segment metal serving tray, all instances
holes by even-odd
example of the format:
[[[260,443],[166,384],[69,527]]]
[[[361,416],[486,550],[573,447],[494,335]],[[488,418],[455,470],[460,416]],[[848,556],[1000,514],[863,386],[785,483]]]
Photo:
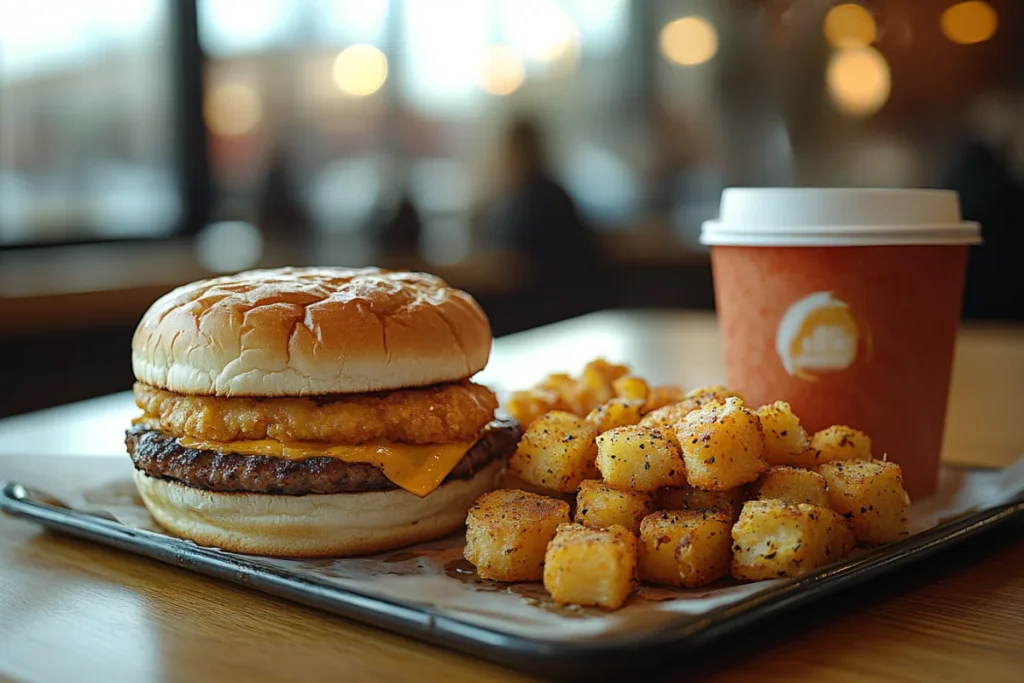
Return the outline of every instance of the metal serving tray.
[[[647,617],[606,631],[598,630],[554,638],[541,627],[534,636],[529,628],[506,626],[501,620],[476,618],[471,610],[450,609],[436,602],[432,589],[448,579],[439,574],[430,577],[421,599],[386,587],[400,583],[374,580],[374,560],[335,560],[329,573],[325,561],[275,560],[233,554],[207,548],[153,531],[122,524],[111,514],[73,510],[46,493],[12,482],[0,482],[0,510],[59,531],[245,586],[401,634],[528,671],[549,675],[583,675],[636,669],[637,661],[656,663],[699,648],[792,607],[814,603],[841,590],[925,558],[1024,514],[1024,494],[990,509],[967,513],[893,544],[871,550],[802,578],[765,582],[756,590],[705,609],[695,607],[684,613],[647,611]],[[560,616],[544,611],[545,618],[565,621],[566,631],[611,617],[605,613],[585,610]],[[429,565],[414,552],[380,558],[379,563],[404,563],[412,575]],[[422,557],[437,553],[457,556],[461,539],[450,539],[427,549]],[[481,598],[506,590],[502,585],[469,578]],[[358,567],[362,580],[347,585],[331,578],[346,574],[346,567]],[[652,602],[674,599],[664,591],[647,595]],[[527,603],[541,593],[525,591],[514,596]],[[711,592],[697,597],[714,603]]]

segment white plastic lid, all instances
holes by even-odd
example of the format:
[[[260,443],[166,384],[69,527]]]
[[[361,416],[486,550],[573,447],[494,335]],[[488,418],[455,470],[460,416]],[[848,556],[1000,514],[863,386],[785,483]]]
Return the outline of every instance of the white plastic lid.
[[[979,223],[962,220],[957,192],[947,190],[917,189],[834,188],[727,188],[722,195],[719,219],[704,222],[700,242],[710,245],[759,246],[854,246],[922,244],[977,244],[981,242]]]

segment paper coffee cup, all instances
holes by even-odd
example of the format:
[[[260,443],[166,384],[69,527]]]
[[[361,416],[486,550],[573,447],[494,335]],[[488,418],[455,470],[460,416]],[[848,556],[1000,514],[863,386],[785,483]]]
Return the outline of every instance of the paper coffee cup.
[[[938,190],[729,188],[722,194],[720,219],[705,222],[700,241],[710,245],[717,312],[723,339],[728,381],[754,407],[777,400],[789,402],[809,433],[837,423],[861,429],[872,438],[874,458],[888,457],[903,467],[905,486],[912,497],[925,497],[936,490],[955,340],[960,314],[968,244],[980,243],[980,226],[961,219],[957,193]]]

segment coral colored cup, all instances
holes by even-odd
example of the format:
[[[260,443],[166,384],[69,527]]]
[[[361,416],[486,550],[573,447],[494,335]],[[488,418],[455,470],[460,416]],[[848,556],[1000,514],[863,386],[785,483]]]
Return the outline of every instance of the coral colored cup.
[[[935,190],[729,188],[723,193],[720,219],[704,223],[701,240],[711,246],[716,305],[723,337],[728,382],[754,407],[780,399],[789,402],[809,433],[836,423],[864,430],[872,439],[874,457],[887,457],[901,465],[907,490],[912,497],[923,498],[936,490],[955,339],[960,313],[968,244],[980,243],[980,227],[961,218],[957,193]]]

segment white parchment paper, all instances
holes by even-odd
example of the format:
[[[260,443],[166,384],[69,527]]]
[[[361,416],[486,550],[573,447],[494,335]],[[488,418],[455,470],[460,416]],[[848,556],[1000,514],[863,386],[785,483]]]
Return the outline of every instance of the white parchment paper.
[[[639,633],[675,622],[694,619],[714,608],[737,602],[774,585],[774,581],[745,584],[723,581],[703,589],[687,590],[642,586],[624,608],[616,612],[554,605],[539,584],[502,584],[480,580],[462,557],[463,537],[455,536],[433,543],[371,557],[335,560],[255,560],[263,565],[313,574],[342,588],[432,610],[460,620],[510,634],[561,642],[600,639],[628,632]],[[0,477],[46,492],[68,507],[114,519],[128,526],[159,532],[134,490],[129,458],[11,458],[0,458]],[[911,511],[911,530],[915,534],[963,514],[1004,505],[1024,490],[1024,457],[1008,469],[987,471],[944,469],[938,494],[913,504]]]

